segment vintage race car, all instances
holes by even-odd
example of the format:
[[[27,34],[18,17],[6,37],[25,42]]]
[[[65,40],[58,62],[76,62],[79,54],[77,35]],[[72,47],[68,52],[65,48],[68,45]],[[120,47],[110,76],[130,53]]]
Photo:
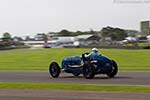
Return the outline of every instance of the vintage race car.
[[[77,56],[65,58],[62,61],[61,67],[62,66],[61,68],[57,62],[52,62],[49,67],[49,71],[50,75],[54,78],[57,78],[60,74],[61,70],[62,70],[68,73],[72,73],[75,76],[79,76],[80,74],[84,74],[83,75],[86,79],[90,79],[95,78],[93,77],[97,74],[105,74],[109,77],[111,78],[115,76],[116,75],[118,71],[118,67],[116,62],[113,60],[105,56],[100,54],[98,55],[92,55],[90,58],[90,59],[85,56],[86,55],[89,53],[84,53],[86,54],[82,54],[82,56]]]

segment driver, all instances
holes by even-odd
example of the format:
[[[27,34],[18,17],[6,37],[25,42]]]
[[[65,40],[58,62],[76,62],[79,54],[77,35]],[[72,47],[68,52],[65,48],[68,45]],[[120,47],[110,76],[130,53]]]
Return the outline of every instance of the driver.
[[[85,57],[91,59],[92,56],[94,55],[98,55],[98,49],[97,48],[93,48],[91,53],[87,55],[85,55]]]

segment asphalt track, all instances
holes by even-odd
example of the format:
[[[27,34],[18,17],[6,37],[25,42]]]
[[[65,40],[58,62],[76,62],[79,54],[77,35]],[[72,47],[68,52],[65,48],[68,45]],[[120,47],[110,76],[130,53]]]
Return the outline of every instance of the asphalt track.
[[[24,82],[53,83],[63,83],[86,84],[100,84],[123,85],[150,85],[150,72],[119,72],[117,76],[114,78],[109,78],[105,75],[98,75],[93,79],[84,79],[82,75],[78,77],[75,77],[71,74],[61,73],[60,77],[55,79],[50,77],[48,72],[46,71],[0,71],[0,82]],[[59,90],[40,90],[20,89],[0,89],[0,100],[149,100],[150,96],[150,93],[141,93],[117,92],[105,92],[87,91],[73,91],[67,90],[69,91]]]
[[[149,100],[150,96],[150,93],[133,93],[117,92],[103,92],[87,91],[72,91],[56,90],[27,90],[5,89],[0,89],[0,100]]]
[[[59,78],[55,78],[55,79],[50,77],[48,71],[0,71],[0,82],[30,82],[47,83],[67,83],[80,84],[101,84],[122,85],[150,85],[150,72],[119,72],[117,76],[114,78],[109,78],[105,75],[96,75],[94,79],[86,79],[81,75],[77,77],[76,77],[71,74],[61,73]]]

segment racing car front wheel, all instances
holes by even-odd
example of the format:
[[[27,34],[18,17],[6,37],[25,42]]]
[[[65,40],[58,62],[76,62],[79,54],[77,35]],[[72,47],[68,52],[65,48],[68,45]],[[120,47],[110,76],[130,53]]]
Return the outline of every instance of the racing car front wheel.
[[[112,61],[112,72],[107,74],[108,77],[112,78],[116,75],[118,71],[118,67],[116,62],[113,60]]]
[[[58,64],[59,63],[53,62],[52,62],[49,67],[49,71],[50,75],[54,78],[57,78],[59,76],[60,72],[60,68]]]
[[[83,65],[83,76],[87,79],[93,79],[95,75],[95,70],[94,66],[91,66],[93,65],[88,62],[84,62],[86,63]]]

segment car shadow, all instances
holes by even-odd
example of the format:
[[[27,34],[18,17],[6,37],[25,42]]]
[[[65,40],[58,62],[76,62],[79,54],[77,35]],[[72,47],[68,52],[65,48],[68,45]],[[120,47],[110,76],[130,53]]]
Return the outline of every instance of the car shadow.
[[[132,79],[132,77],[120,76],[115,77],[111,78],[110,78],[106,76],[107,77],[101,76],[103,77],[99,76],[97,76],[93,79]]]
[[[96,76],[92,79],[96,79],[94,80],[99,79],[132,79],[132,77],[122,76],[115,76],[117,77],[110,78],[106,76]],[[81,76],[62,76],[59,78],[67,78],[65,79],[70,78],[80,78],[78,79],[83,78],[85,77]]]
[[[82,76],[62,76],[59,78],[85,78]]]

